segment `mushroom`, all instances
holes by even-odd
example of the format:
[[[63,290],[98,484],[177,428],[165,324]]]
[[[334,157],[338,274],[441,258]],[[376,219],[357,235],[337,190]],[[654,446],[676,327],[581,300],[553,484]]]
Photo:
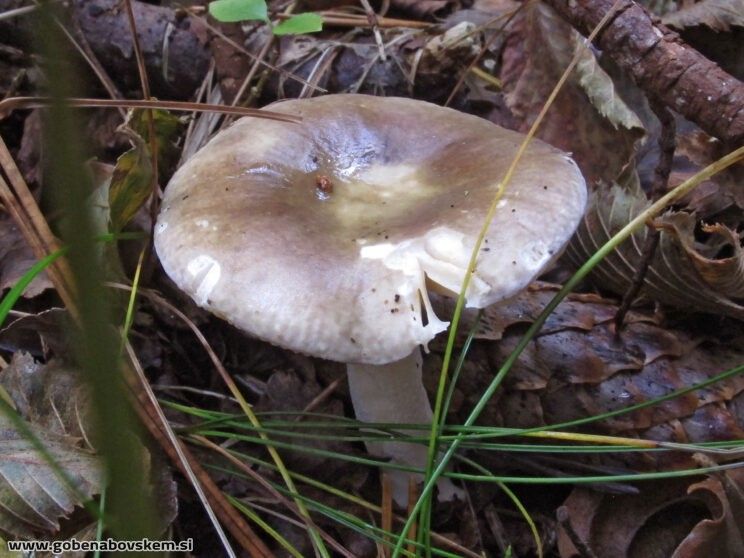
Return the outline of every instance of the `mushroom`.
[[[302,124],[244,118],[220,133],[176,172],[166,189],[155,231],[155,246],[165,272],[201,306],[258,338],[293,351],[348,364],[349,389],[357,418],[364,422],[429,423],[433,413],[421,380],[421,348],[449,326],[432,311],[428,289],[451,295],[458,292],[487,209],[524,136],[474,116],[416,100],[355,95],[329,95],[318,98],[282,101],[271,105],[271,111],[302,117]],[[480,251],[466,298],[467,307],[482,308],[516,295],[557,258],[582,217],[586,201],[586,184],[570,156],[536,139],[528,147],[500,202]],[[426,447],[399,442],[376,444],[373,451],[401,463],[423,468],[426,458]],[[396,502],[405,502],[407,478],[393,477]],[[453,495],[452,485],[439,484],[440,497]]]

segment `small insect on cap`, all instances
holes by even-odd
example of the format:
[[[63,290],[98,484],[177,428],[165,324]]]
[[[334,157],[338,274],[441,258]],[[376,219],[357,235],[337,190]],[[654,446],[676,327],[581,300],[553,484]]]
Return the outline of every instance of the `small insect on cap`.
[[[458,293],[485,214],[523,136],[476,117],[421,101],[354,95],[329,95],[323,97],[274,103],[270,110],[302,117],[302,124],[243,118],[221,133],[177,171],[166,190],[155,233],[155,245],[165,271],[196,303],[257,337],[295,351],[342,362],[380,364],[402,359],[448,326],[431,311],[426,285],[448,293]],[[564,153],[536,139],[529,146],[501,200],[480,251],[467,296],[467,306],[481,308],[518,293],[558,256],[580,220],[586,203],[586,185],[575,163]]]

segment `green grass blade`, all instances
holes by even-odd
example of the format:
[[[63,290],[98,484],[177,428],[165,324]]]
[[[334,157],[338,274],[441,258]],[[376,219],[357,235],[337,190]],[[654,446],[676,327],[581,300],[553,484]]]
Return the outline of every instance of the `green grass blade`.
[[[227,496],[230,503],[250,519],[270,536],[281,546],[295,558],[303,558],[302,554],[284,537],[273,528],[265,521],[256,512],[239,500],[231,496]]]

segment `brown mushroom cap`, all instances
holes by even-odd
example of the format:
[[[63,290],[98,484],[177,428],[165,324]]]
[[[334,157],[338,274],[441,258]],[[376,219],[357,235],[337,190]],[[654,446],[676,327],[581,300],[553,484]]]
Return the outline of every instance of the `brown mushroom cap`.
[[[380,364],[401,359],[448,327],[430,310],[426,282],[451,293],[459,291],[468,260],[492,198],[523,137],[477,117],[419,101],[358,95],[330,95],[313,99],[284,101],[272,105],[270,110],[303,117],[301,125],[246,117],[222,132],[178,170],[167,188],[156,229],[155,245],[166,273],[200,305],[264,340],[300,352],[337,361]],[[527,150],[500,203],[484,243],[466,299],[469,307],[484,307],[518,293],[558,256],[580,220],[586,203],[586,185],[575,163],[564,153],[535,139]]]

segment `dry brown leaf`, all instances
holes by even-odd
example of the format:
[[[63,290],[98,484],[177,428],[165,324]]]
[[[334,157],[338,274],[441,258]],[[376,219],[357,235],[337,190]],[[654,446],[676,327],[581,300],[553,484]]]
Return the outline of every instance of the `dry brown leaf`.
[[[0,216],[0,291],[11,287],[36,263],[36,259],[28,245],[13,220],[8,214],[3,212]],[[35,297],[52,286],[46,274],[41,272],[24,291],[24,297]]]
[[[732,26],[744,27],[744,0],[703,0],[665,15],[662,20],[665,25],[679,29],[704,25],[717,32],[728,32]]]
[[[618,307],[593,295],[572,295],[559,305],[548,327],[530,342],[504,381],[502,389],[484,410],[484,423],[518,427],[535,427],[583,418],[641,403],[702,382],[744,362],[744,332],[732,326],[727,339],[679,330],[655,322],[655,317],[638,312],[628,313],[626,330],[617,338],[612,319]],[[704,389],[650,407],[592,424],[589,428],[593,431],[632,437],[637,436],[681,443],[744,438],[744,377],[737,376]],[[457,384],[455,409],[471,410],[489,382],[522,337],[525,324],[531,323],[543,307],[557,292],[558,286],[541,283],[508,302],[486,309],[487,320],[498,325],[502,340],[494,343],[491,330],[477,335],[488,340],[486,344],[475,344]],[[622,456],[626,463],[644,467],[690,466],[690,456],[672,453],[646,455],[628,454]],[[439,371],[437,359],[429,358],[433,363],[425,368],[435,379]],[[457,414],[449,419],[453,423],[464,418]],[[434,387],[437,381],[431,381],[426,387]],[[607,463],[617,463],[613,458],[607,458]]]
[[[272,373],[265,385],[265,390],[259,402],[256,406],[256,410],[262,412],[302,411],[323,391],[315,378],[315,370],[310,360],[303,357],[297,357],[301,374],[290,371],[280,370]],[[345,462],[321,456],[316,456],[301,452],[284,451],[282,456],[288,467],[292,470],[305,473],[324,480],[336,479],[350,476],[354,468]],[[328,451],[334,451],[346,454],[354,454],[354,449],[348,442],[307,438],[303,440],[302,445]],[[329,396],[313,411],[330,415],[343,416],[343,404],[337,399]],[[320,428],[318,433],[329,434],[328,428]],[[286,420],[295,419],[296,415],[288,414]],[[298,433],[309,433],[308,429],[300,429]],[[284,440],[291,442],[291,438]]]
[[[443,25],[427,29],[387,28],[380,30],[385,48],[386,59],[381,61],[379,48],[371,34],[349,34],[341,37],[328,32],[318,35],[284,36],[278,42],[279,56],[275,65],[294,75],[299,76],[332,93],[345,92],[372,94],[380,96],[399,96],[412,97],[438,103],[445,101],[456,84],[461,73],[479,50],[484,31],[473,32],[471,20],[450,21]],[[264,99],[293,98],[310,92],[299,81],[274,73],[263,88]],[[263,45],[263,39],[256,39],[248,47],[256,53]]]
[[[703,219],[709,219],[726,211],[732,214],[734,221],[741,220],[741,213],[744,209],[744,190],[741,186],[744,182],[744,163],[732,166],[717,174],[697,187],[681,201],[687,208],[699,214]],[[669,188],[677,186],[701,170],[727,154],[728,150],[722,143],[701,130],[695,129],[678,134],[676,156],[669,182]]]
[[[88,497],[99,493],[102,481],[99,459],[94,453],[89,442],[91,431],[94,427],[88,390],[81,382],[79,371],[57,359],[46,364],[35,361],[29,354],[16,352],[9,366],[0,373],[0,386],[11,398],[19,414],[54,457],[59,465],[73,480],[79,491]],[[75,506],[80,504],[28,441],[11,426],[5,430],[8,419],[0,414],[0,503],[0,530],[25,538],[31,537],[33,533],[49,535],[59,529],[58,519],[69,514]],[[159,525],[164,533],[177,514],[176,486],[167,464],[156,455],[152,456],[143,446],[142,457],[150,474],[148,488],[155,495]],[[9,508],[12,518],[4,516]]]
[[[456,0],[391,0],[391,5],[405,13],[410,14],[419,18],[427,18],[435,15],[447,8],[451,8],[455,9],[461,3]]]
[[[661,226],[675,236],[684,250],[693,266],[703,280],[716,292],[728,298],[739,299],[744,298],[744,251],[741,246],[741,240],[736,232],[721,224],[703,225],[701,229],[712,237],[706,244],[697,243],[694,238],[695,220],[690,214],[681,213],[667,215],[660,221]],[[732,255],[725,257],[717,257],[718,253],[728,247],[732,250]]]
[[[37,314],[22,316],[0,330],[0,348],[10,353],[15,353],[19,352],[28,353],[37,358],[47,357],[49,353],[57,355],[67,354],[70,349],[68,341],[61,328],[70,319],[66,310],[59,308],[51,308]]]
[[[643,135],[643,127],[637,116],[620,98],[612,81],[600,66],[592,51],[586,48],[583,39],[548,6],[536,2],[525,5],[511,27],[504,52],[501,76],[510,109],[522,123],[521,128],[525,130],[531,125],[578,48],[582,53],[579,63],[548,113],[538,133],[541,138],[567,151],[571,152],[589,181],[614,179],[628,162],[635,150],[636,141]]]
[[[696,218],[688,213],[668,213],[657,220],[656,224],[662,230],[659,245],[649,267],[641,293],[645,299],[660,302],[677,308],[718,314],[744,319],[744,307],[740,300],[744,295],[744,253],[735,232],[719,224],[707,227],[708,238],[703,244],[695,239]],[[603,187],[595,192],[594,199],[567,250],[567,254],[576,265],[582,264],[627,223],[650,204],[644,194],[627,191],[617,186],[611,188]],[[628,290],[642,257],[648,230],[643,227],[595,267],[592,273],[593,280],[604,288],[621,295]],[[731,253],[723,256],[719,255],[727,246]]]
[[[37,363],[30,354],[15,353],[10,364],[0,375],[0,383],[12,398],[19,413],[26,419],[49,434],[69,437],[81,441],[90,439],[92,420],[90,416],[88,392],[80,382],[79,374],[77,370],[56,360],[48,364]]]
[[[741,515],[742,498],[741,492],[744,487],[744,470],[730,470],[723,478],[710,478],[689,487],[684,479],[643,484],[641,495],[606,495],[583,488],[576,488],[565,502],[573,529],[597,556],[604,558],[639,558],[670,557],[674,558],[731,557],[744,555],[741,526],[744,519]],[[561,558],[575,558],[580,555],[563,529],[559,531],[558,547]]]
[[[707,510],[696,501],[684,501],[685,482],[659,483],[641,485],[642,492],[638,495],[606,495],[583,488],[575,488],[565,503],[572,527],[597,556],[604,558],[618,558],[668,556],[696,523],[707,517]],[[561,558],[578,558],[578,554],[563,530],[559,531],[558,547]]]
[[[0,513],[0,530],[20,538],[36,538],[35,534],[56,532],[59,528],[59,519],[70,514],[74,508],[82,503],[57,476],[46,461],[6,418],[1,417],[0,425],[0,499],[3,503]],[[102,475],[97,459],[89,453],[76,447],[68,441],[36,431],[35,433],[55,460],[67,473],[76,488],[87,498],[100,491]]]
[[[0,509],[0,529],[16,538],[35,538],[40,534],[50,534],[59,531],[59,519],[68,516],[81,502],[73,491],[62,481],[40,453],[5,414],[0,414],[0,501],[4,503]],[[30,420],[26,425],[43,444],[59,466],[63,468],[77,490],[87,499],[101,490],[102,472],[98,460],[90,451],[81,449],[79,437],[63,435],[75,428],[75,404],[66,405],[63,384],[68,380],[62,376],[58,379],[50,376],[45,379],[53,384],[48,391],[41,385],[29,386],[24,374],[34,377],[38,366],[29,355],[18,354],[0,376],[3,386],[15,403],[24,421]],[[26,398],[21,390],[29,387],[31,391]],[[58,422],[51,418],[59,412]],[[39,408],[29,407],[32,403]],[[30,410],[33,416],[26,415]]]
[[[713,517],[702,521],[696,526],[675,551],[673,558],[694,558],[702,556],[744,556],[744,470],[729,470],[688,487],[688,496],[707,502]]]

